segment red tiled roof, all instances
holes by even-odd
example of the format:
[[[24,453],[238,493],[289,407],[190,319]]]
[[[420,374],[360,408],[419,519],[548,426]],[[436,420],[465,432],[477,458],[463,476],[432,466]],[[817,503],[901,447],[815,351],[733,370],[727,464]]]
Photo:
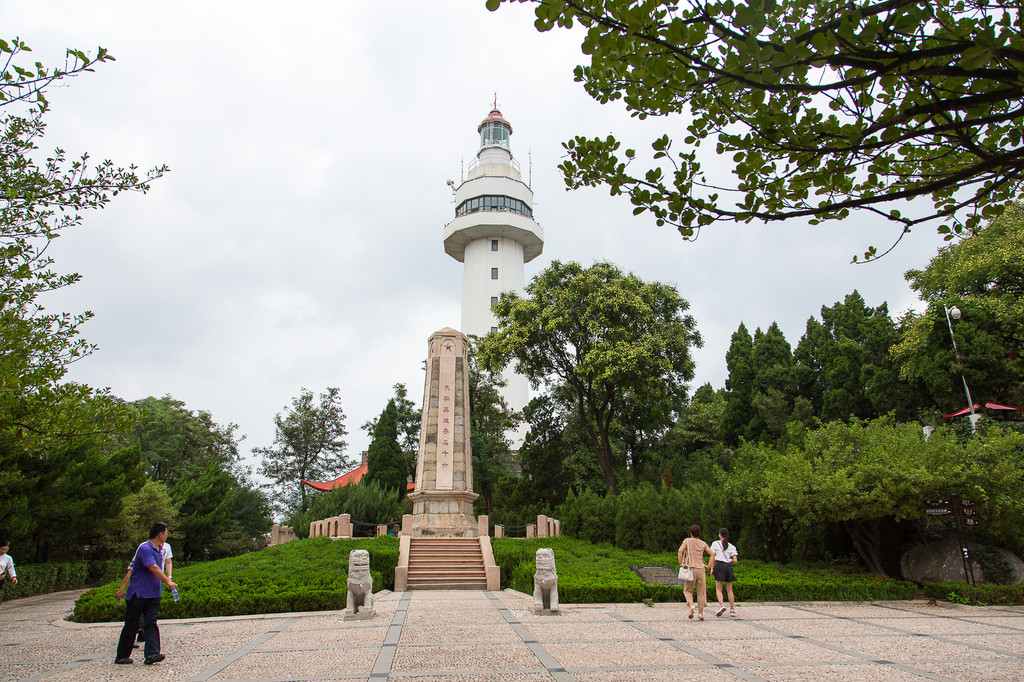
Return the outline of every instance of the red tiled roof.
[[[323,482],[315,482],[301,479],[302,483],[320,491],[327,491],[350,484],[357,484],[368,471],[368,465],[365,463],[355,469],[331,481]],[[414,482],[407,484],[407,490],[413,490],[415,486]]]

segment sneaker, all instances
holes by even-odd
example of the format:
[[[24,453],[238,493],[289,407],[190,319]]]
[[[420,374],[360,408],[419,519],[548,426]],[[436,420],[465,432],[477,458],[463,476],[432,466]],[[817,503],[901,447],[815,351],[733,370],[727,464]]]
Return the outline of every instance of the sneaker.
[[[124,657],[126,658],[118,658],[115,660],[115,664],[133,664],[133,660],[129,657]]]
[[[730,609],[729,615],[732,617],[737,617],[737,613],[736,613],[735,609]]]
[[[716,617],[720,617],[721,616],[726,612],[727,608],[726,606],[722,605],[715,613]]]
[[[144,661],[144,665],[152,665],[161,661],[165,660],[165,655],[161,654],[155,654],[146,657]]]

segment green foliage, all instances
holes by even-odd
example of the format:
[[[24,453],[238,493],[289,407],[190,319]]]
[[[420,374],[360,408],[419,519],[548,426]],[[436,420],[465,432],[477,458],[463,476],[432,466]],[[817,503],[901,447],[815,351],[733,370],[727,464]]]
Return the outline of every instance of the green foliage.
[[[724,488],[721,484],[704,481],[699,481],[678,489],[662,485],[656,488],[647,482],[616,495],[601,496],[589,490],[576,495],[572,493],[552,514],[561,520],[563,535],[596,543],[608,542],[623,550],[674,551],[689,534],[689,527],[696,522],[705,528],[709,537],[713,538],[718,528],[729,527],[734,535],[740,532],[738,517],[732,510]]]
[[[1015,406],[1024,403],[1024,270],[1024,205],[1013,204],[970,239],[942,248],[923,270],[909,270],[905,277],[929,306],[923,314],[909,314],[903,321],[904,335],[893,351],[903,376],[923,382],[936,405],[946,413],[962,409],[966,401],[961,376],[967,381],[975,402],[993,401]],[[957,345],[954,349],[943,305],[960,307],[962,319],[953,322]]]
[[[319,397],[319,402],[315,403],[313,393],[302,387],[299,397],[293,398],[291,408],[285,407],[285,415],[275,414],[276,431],[273,447],[255,447],[252,452],[262,458],[260,473],[270,479],[275,493],[274,504],[280,511],[307,510],[306,487],[301,481],[338,476],[350,463],[343,453],[346,445],[343,439],[347,432],[344,425],[345,415],[341,407],[339,388],[329,387]]]
[[[362,483],[374,483],[384,490],[395,490],[400,498],[405,496],[406,489],[407,463],[398,442],[397,408],[393,398],[387,404],[373,428],[373,438],[368,448],[367,461],[367,472],[361,480]]]
[[[794,437],[792,443],[782,448],[750,443],[744,444],[726,486],[732,495],[763,510],[776,510],[802,523],[841,523],[850,535],[855,548],[870,570],[882,575],[886,573],[880,558],[883,519],[904,520],[920,517],[922,500],[946,496],[951,491],[988,497],[995,528],[1005,542],[1020,543],[1020,531],[1010,525],[1021,520],[1020,486],[1024,481],[1024,461],[1021,456],[1024,435],[997,431],[962,444],[949,430],[939,429],[926,440],[918,423],[894,425],[890,416],[867,422],[833,422]]]
[[[384,489],[376,483],[364,481],[336,488],[330,491],[314,493],[309,502],[309,510],[296,512],[289,523],[299,537],[308,537],[310,523],[344,514],[349,514],[353,523],[357,522],[365,524],[381,524],[393,521],[400,515],[401,503],[397,489]]]
[[[393,538],[383,537],[370,540],[365,539],[333,541],[323,538],[301,540],[243,555],[209,562],[202,562],[176,568],[174,577],[179,586],[180,602],[174,602],[169,592],[165,592],[161,604],[161,618],[186,618],[341,609],[345,606],[349,552],[355,549],[368,549],[375,591],[394,588],[394,571],[398,562],[398,541]],[[123,619],[124,607],[114,604],[119,581],[91,590],[76,601],[71,620],[78,622],[111,622]]]
[[[949,601],[956,603],[978,605],[1024,605],[1024,585],[1001,585],[985,583],[975,586],[968,585],[963,583],[926,583],[923,588],[926,595],[931,598]]]
[[[483,502],[483,513],[491,515],[494,508],[494,498],[499,482],[508,472],[511,462],[510,443],[505,434],[518,425],[517,415],[509,408],[501,394],[501,389],[506,383],[499,373],[490,370],[480,365],[477,349],[478,338],[472,337],[468,355],[470,418],[470,431],[473,469],[473,488]]]
[[[668,402],[683,402],[695,368],[689,349],[702,343],[693,318],[685,313],[689,306],[673,287],[659,283],[647,283],[605,261],[584,269],[580,264],[555,262],[534,278],[526,288],[526,299],[514,293],[504,293],[493,308],[499,328],[484,338],[479,347],[482,365],[496,371],[512,361],[536,388],[545,383],[556,398],[578,406],[579,414],[610,491],[617,491],[615,455],[610,438],[613,421],[632,409]]]
[[[495,538],[492,542],[496,562],[501,566],[502,586],[532,594],[536,549],[544,547],[553,548],[559,580],[559,598],[564,603],[617,603],[642,602],[649,599],[657,602],[684,601],[683,587],[647,584],[632,570],[633,566],[678,566],[676,551],[658,553],[622,550],[605,544],[595,545],[582,540],[562,537],[529,539]],[[737,580],[733,587],[739,601],[798,601],[821,600],[848,601],[912,598],[916,589],[913,583],[845,573],[824,569],[795,568],[742,559],[735,567]],[[714,581],[709,579],[708,592],[709,602],[714,600]]]
[[[18,598],[64,590],[81,589],[86,581],[88,566],[82,562],[60,563],[19,564],[16,568],[18,575],[18,582],[16,586],[6,579],[3,596],[4,600]]]
[[[534,3],[539,31],[583,25],[581,49],[590,62],[576,67],[575,78],[600,104],[620,100],[633,117],[662,116],[685,122],[685,129],[652,140],[649,164],[614,138],[577,137],[564,143],[568,158],[560,166],[569,188],[606,185],[612,195],[627,195],[636,213],[651,212],[659,225],[671,223],[688,239],[715,221],[776,221],[794,218],[845,219],[853,210],[865,210],[908,228],[926,221],[941,221],[940,234],[969,234],[1015,196],[1021,175],[1024,82],[1020,79],[1024,32],[1017,2],[966,3],[955,0],[915,2],[800,0],[747,3],[699,1],[680,3],[643,0],[504,0]],[[929,197],[933,207],[904,216],[899,207],[914,196]],[[733,184],[720,177],[721,159],[732,160]],[[714,154],[715,164],[704,168],[705,151]],[[502,0],[487,0],[488,9],[497,9]],[[875,258],[878,250],[870,247],[864,257]]]

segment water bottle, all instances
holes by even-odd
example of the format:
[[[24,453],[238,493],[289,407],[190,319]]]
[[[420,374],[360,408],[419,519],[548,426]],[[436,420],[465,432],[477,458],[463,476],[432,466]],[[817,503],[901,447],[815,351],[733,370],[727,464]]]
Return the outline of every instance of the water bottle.
[[[176,602],[180,600],[178,589],[176,588],[172,590],[172,596],[174,601]]]

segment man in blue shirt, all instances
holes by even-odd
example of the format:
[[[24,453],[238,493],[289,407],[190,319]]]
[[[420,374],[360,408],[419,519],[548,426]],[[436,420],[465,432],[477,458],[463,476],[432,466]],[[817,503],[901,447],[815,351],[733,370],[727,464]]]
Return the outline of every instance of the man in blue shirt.
[[[178,587],[162,570],[163,562],[161,547],[168,537],[168,527],[166,523],[158,522],[151,527],[149,540],[141,544],[137,550],[132,565],[132,572],[125,597],[126,601],[125,623],[120,636],[115,664],[130,664],[134,661],[130,658],[140,617],[143,617],[145,640],[145,665],[152,665],[166,658],[160,652],[160,641],[157,623],[163,582],[170,591]]]

